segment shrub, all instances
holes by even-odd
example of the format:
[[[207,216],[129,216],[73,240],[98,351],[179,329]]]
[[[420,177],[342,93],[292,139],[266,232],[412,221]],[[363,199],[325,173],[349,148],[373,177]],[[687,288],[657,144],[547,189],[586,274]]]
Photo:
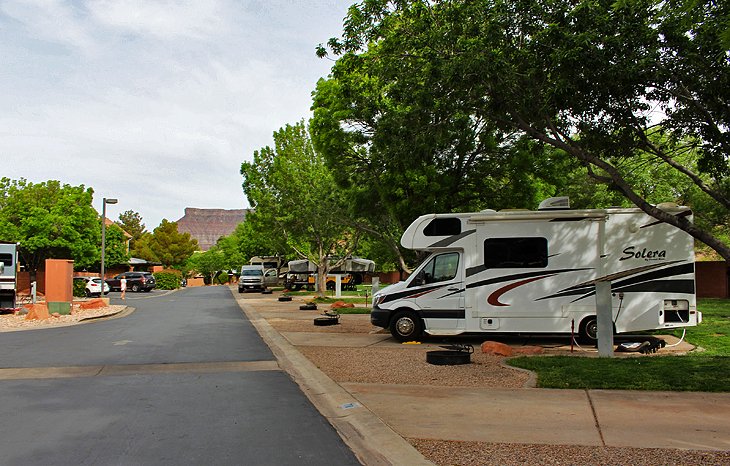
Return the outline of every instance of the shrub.
[[[230,277],[227,272],[219,272],[213,281],[213,284],[218,284],[225,285],[229,283]]]
[[[85,297],[85,290],[86,282],[81,280],[74,280],[73,283],[73,296],[76,297]]]
[[[153,274],[157,283],[156,285],[157,289],[168,290],[176,289],[180,287],[181,278],[181,274],[172,272],[157,272]]]

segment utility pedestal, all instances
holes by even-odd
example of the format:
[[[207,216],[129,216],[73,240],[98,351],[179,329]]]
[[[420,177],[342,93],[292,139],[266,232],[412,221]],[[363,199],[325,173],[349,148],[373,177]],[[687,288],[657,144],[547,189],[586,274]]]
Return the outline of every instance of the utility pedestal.
[[[612,315],[612,306],[611,281],[600,281],[595,283],[596,293],[597,327],[598,351],[599,357],[613,357],[614,337],[614,333]]]
[[[342,295],[341,291],[342,279],[341,275],[337,274],[336,276],[335,274],[335,297],[339,299]]]
[[[71,304],[73,300],[73,260],[55,259],[47,259],[45,263],[46,285],[46,304],[50,313],[69,314],[71,310]]]

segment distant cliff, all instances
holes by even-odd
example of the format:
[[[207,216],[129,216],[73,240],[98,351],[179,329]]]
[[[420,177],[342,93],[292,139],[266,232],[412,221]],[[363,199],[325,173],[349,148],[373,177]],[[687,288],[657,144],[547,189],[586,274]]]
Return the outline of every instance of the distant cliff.
[[[221,209],[211,209],[185,208],[185,215],[177,221],[178,229],[180,233],[188,233],[197,240],[201,250],[206,251],[214,245],[221,236],[228,236],[234,231],[237,225],[243,222],[249,209],[235,209],[231,210]]]

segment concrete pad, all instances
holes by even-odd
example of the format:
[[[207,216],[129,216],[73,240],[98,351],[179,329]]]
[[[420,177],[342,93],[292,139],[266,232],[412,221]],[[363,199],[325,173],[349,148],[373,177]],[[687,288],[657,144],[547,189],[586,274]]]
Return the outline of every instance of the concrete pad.
[[[281,332],[281,335],[289,341],[289,343],[295,346],[314,346],[337,347],[368,347],[390,338],[390,335],[368,334],[340,333],[306,332]]]
[[[730,393],[667,392],[592,390],[590,394],[606,446],[627,447],[640,447],[709,450],[730,450]]]
[[[551,444],[601,446],[601,440],[586,393],[580,390],[486,389],[455,387],[343,383],[343,387],[403,437],[412,438],[502,443]]]

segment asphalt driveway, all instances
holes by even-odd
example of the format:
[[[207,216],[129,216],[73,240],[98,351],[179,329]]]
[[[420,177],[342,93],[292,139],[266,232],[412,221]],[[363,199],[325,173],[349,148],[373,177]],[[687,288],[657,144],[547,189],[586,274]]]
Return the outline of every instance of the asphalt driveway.
[[[127,317],[69,327],[8,333],[0,335],[0,369],[0,448],[3,464],[203,464],[360,464],[327,421],[314,408],[289,376],[279,369],[274,357],[245,316],[226,287],[189,288],[172,293],[128,293],[126,303],[137,310]]]

